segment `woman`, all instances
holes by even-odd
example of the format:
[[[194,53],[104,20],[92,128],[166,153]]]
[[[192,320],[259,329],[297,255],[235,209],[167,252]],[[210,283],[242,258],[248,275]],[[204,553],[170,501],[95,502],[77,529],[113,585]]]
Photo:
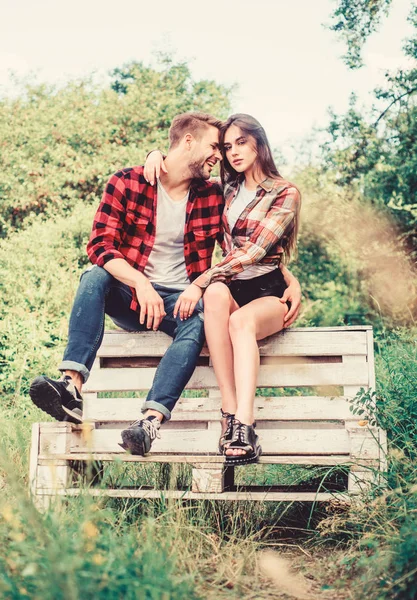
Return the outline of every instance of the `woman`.
[[[296,187],[281,177],[275,165],[265,131],[256,119],[246,114],[238,114],[230,116],[220,131],[220,143],[223,155],[221,176],[224,187],[225,207],[223,217],[224,239],[224,257],[222,261],[201,275],[180,295],[174,312],[184,319],[204,292],[205,333],[222,398],[222,433],[219,443],[219,451],[226,456],[226,464],[234,465],[256,462],[261,454],[261,447],[255,432],[254,403],[260,360],[257,341],[282,330],[289,305],[280,301],[287,286],[280,266],[282,258],[289,258],[296,245],[300,206],[300,194]]]

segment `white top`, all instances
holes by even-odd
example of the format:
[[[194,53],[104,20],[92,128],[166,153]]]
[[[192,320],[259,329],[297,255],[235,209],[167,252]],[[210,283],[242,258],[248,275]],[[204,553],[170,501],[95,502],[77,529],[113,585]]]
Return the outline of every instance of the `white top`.
[[[237,193],[230,206],[227,216],[230,232],[232,230],[236,223],[239,217],[244,210],[254,199],[256,195],[256,190],[247,190],[243,181],[243,183],[240,186]]]
[[[184,253],[184,230],[186,214],[186,209],[189,191],[181,201],[172,200],[158,179],[157,187],[156,238],[144,271],[145,276],[152,282],[164,286],[180,290],[184,290],[190,283],[186,269]]]
[[[241,214],[244,210],[254,199],[256,195],[256,190],[247,190],[243,181],[237,193],[230,206],[228,212],[227,217],[229,228],[231,232]],[[251,266],[234,276],[233,279],[251,279],[272,271],[276,269],[277,265],[264,265],[256,264]],[[231,239],[232,247],[235,247],[233,241],[233,236]]]

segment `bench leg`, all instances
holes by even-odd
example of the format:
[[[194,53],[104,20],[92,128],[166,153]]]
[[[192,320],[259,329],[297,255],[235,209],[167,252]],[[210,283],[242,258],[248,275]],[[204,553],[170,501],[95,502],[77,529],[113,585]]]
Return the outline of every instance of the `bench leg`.
[[[34,424],[32,432],[32,442],[30,462],[30,487],[35,505],[41,510],[45,510],[50,506],[51,502],[56,496],[56,491],[68,488],[71,478],[71,468],[66,460],[54,460],[54,454],[62,454],[70,451],[71,425],[68,423],[43,423],[41,424]],[[39,456],[41,455],[48,458],[48,463],[40,464]]]
[[[192,470],[192,492],[199,493],[216,493],[223,492],[225,487],[225,469],[224,465],[209,463],[200,463],[198,464],[194,464]]]
[[[38,460],[40,448],[39,442],[40,438],[40,429],[41,425],[38,423],[34,423],[32,427],[31,445],[29,467],[29,487],[32,499],[36,507],[40,510],[45,510],[49,507],[44,505],[45,496],[39,494],[40,488],[40,483],[38,473]]]
[[[369,493],[373,487],[378,485],[380,478],[379,473],[376,469],[371,468],[364,470],[360,470],[353,466],[350,470],[348,477],[348,493],[354,495],[365,493]]]
[[[383,478],[382,473],[385,469],[385,439],[382,431],[376,428],[370,428],[366,423],[360,426],[357,422],[346,423],[346,428],[349,434],[350,442],[350,457],[352,464],[348,478],[348,492],[352,494],[357,494],[369,492],[375,486],[379,486],[383,485]]]
[[[231,466],[225,466],[224,469],[224,490],[226,491],[230,490],[234,487],[235,483],[234,479],[235,471],[235,467]]]

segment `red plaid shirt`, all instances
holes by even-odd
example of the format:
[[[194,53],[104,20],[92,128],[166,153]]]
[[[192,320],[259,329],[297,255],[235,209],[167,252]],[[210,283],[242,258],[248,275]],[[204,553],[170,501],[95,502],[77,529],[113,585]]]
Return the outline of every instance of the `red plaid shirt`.
[[[293,229],[299,213],[301,197],[297,188],[283,178],[267,179],[258,186],[256,196],[242,212],[231,231],[228,224],[227,214],[230,206],[237,193],[242,177],[224,186],[225,207],[222,222],[224,229],[224,242],[222,246],[225,256],[223,260],[195,279],[193,283],[204,289],[211,283],[218,281],[227,281],[253,264],[280,264],[288,238]]]
[[[110,260],[118,258],[124,259],[133,267],[143,272],[155,241],[156,223],[157,186],[152,186],[143,178],[143,166],[137,166],[119,171],[110,178],[95,216],[91,235],[87,247],[87,253],[92,263],[102,267]],[[221,217],[223,209],[223,197],[221,186],[216,183],[201,181],[191,183],[186,212],[186,218],[184,230],[184,254],[187,273],[191,282],[204,272],[210,268],[212,255],[216,239],[221,240]],[[139,306],[134,292],[131,306],[131,310],[138,310]]]

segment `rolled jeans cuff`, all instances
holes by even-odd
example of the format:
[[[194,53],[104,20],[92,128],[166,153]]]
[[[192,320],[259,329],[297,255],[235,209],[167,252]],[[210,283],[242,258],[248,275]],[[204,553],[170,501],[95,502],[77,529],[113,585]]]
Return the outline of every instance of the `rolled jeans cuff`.
[[[71,370],[80,373],[83,378],[83,382],[85,383],[89,377],[90,371],[83,364],[68,360],[63,360],[57,369],[61,371]]]
[[[167,421],[171,419],[171,412],[162,404],[152,400],[148,401],[145,401],[141,409],[142,413],[144,413],[148,410],[150,409],[155,410],[161,413],[164,417],[164,421]]]

